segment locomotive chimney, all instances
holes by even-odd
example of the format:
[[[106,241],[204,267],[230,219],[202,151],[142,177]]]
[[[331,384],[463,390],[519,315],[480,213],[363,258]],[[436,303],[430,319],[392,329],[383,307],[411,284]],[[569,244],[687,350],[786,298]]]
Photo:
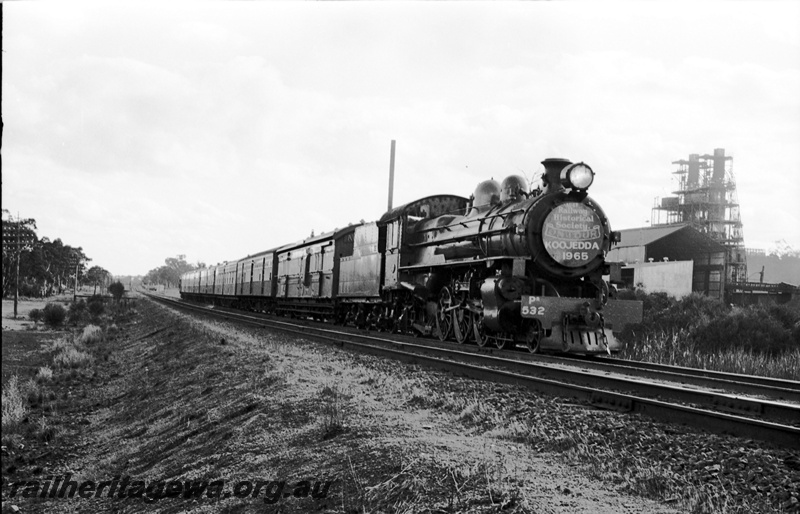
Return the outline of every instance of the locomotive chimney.
[[[559,158],[548,158],[541,162],[545,168],[545,172],[542,178],[543,178],[544,187],[547,192],[551,192],[563,189],[560,177],[562,169],[568,165],[572,164],[570,160]]]
[[[390,163],[389,185],[388,198],[388,206],[387,210],[391,210],[393,206],[393,196],[394,174],[395,148],[395,140],[391,140]]]

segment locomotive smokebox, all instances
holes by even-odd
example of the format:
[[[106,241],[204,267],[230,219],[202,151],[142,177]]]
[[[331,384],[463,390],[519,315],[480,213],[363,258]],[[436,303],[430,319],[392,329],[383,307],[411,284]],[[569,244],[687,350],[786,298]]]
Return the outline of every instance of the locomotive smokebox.
[[[543,176],[543,181],[547,192],[551,193],[565,188],[561,184],[561,172],[563,168],[573,163],[569,160],[560,158],[548,158],[540,163],[545,166],[545,173]]]

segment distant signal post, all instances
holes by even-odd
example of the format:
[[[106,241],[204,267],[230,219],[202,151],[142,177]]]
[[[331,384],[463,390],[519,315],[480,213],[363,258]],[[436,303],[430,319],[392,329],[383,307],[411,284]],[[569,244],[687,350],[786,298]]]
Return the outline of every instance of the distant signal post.
[[[20,259],[20,255],[23,248],[31,248],[36,241],[36,235],[34,231],[28,227],[32,220],[22,220],[18,219],[14,220],[3,221],[2,228],[2,243],[5,251],[13,252],[15,260],[15,269],[14,312],[14,319],[17,319],[18,309],[18,294]]]

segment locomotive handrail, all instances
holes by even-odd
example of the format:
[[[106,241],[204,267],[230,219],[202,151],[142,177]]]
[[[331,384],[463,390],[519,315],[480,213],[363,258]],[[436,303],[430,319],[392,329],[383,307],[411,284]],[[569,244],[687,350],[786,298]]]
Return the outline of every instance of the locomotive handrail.
[[[506,232],[513,232],[514,226],[504,227],[500,229],[496,229],[458,237],[456,237],[444,240],[440,239],[416,243],[411,243],[407,244],[408,247],[415,248],[442,244],[444,242],[457,242],[478,239],[484,235],[494,235]]]
[[[449,229],[458,225],[461,225],[467,228],[467,224],[473,222],[480,222],[499,217],[503,218],[504,217],[523,212],[525,212],[525,209],[516,209],[514,210],[470,219],[466,219],[453,224],[441,227],[432,227],[419,230],[416,233],[432,232],[430,231]]]
[[[421,229],[414,232],[419,233],[430,232],[440,230],[449,230],[453,227],[455,227],[459,225],[463,226],[467,229],[467,224],[473,222],[478,222],[486,218],[477,218],[463,221],[449,225],[438,227],[433,227]]]
[[[441,266],[449,264],[445,262],[445,263],[426,264],[403,266],[399,266],[398,269],[403,270],[414,270],[435,268]],[[485,256],[478,258],[473,258],[472,262],[484,262],[503,259],[503,256]]]

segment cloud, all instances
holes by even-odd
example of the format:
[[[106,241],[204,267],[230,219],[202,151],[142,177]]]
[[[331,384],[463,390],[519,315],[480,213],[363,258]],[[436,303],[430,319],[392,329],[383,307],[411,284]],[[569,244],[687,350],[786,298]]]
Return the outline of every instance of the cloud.
[[[378,218],[385,208],[390,139],[397,140],[395,206],[430,194],[448,193],[468,196],[479,181],[520,173],[537,178],[544,157],[564,157],[588,162],[598,174],[592,193],[618,228],[639,226],[648,218],[655,197],[671,194],[672,161],[723,146],[733,157],[748,245],[761,245],[777,235],[789,239],[798,219],[790,214],[776,221],[765,206],[781,205],[790,211],[800,187],[790,176],[791,163],[800,161],[800,73],[797,37],[771,38],[769,24],[749,22],[758,11],[788,17],[798,8],[773,2],[763,8],[737,2],[722,12],[701,4],[691,13],[654,3],[596,5],[563,3],[471,4],[305,4],[259,2],[168,6],[149,9],[107,5],[72,13],[70,25],[60,22],[56,11],[25,3],[6,5],[4,72],[4,206],[19,207],[67,243],[91,248],[99,263],[113,272],[145,272],[181,252],[191,260],[220,262],[360,220]]]

